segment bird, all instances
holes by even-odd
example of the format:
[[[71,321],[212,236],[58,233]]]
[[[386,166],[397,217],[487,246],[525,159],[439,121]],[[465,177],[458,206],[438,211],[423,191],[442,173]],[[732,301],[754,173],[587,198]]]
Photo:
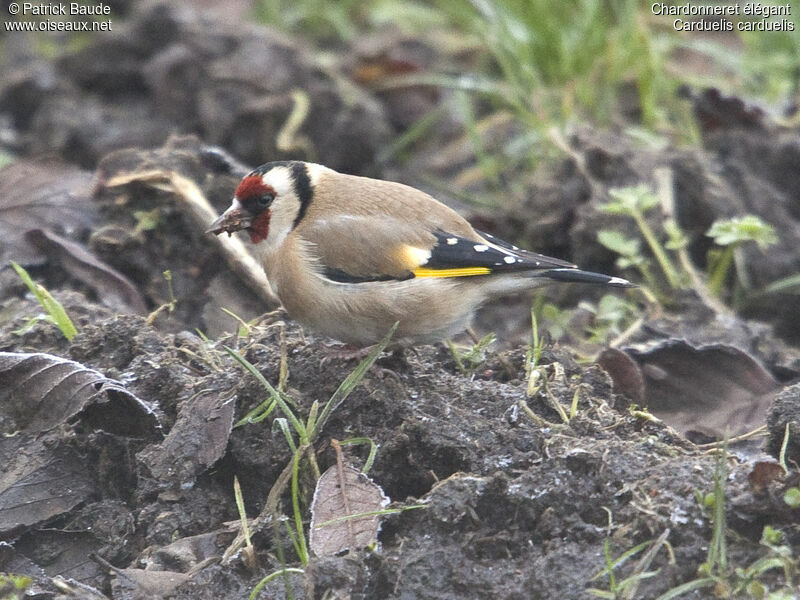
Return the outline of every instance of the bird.
[[[448,339],[468,329],[475,310],[492,299],[555,282],[597,283],[619,288],[636,287],[623,278],[582,270],[572,263],[526,250],[473,228],[460,214],[423,191],[400,183],[341,173],[319,164],[300,161],[268,162],[244,176],[234,193],[232,204],[211,224],[207,232],[217,234],[246,230],[271,286],[290,317],[303,326],[351,346],[363,348],[378,343],[397,322],[393,342],[404,346],[425,345]]]

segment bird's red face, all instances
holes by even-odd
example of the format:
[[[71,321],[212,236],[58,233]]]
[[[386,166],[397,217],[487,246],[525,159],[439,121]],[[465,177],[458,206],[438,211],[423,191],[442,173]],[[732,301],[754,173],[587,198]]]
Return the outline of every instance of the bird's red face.
[[[218,219],[213,222],[208,231],[217,235],[226,231],[230,236],[234,231],[247,230],[253,243],[259,243],[268,237],[271,213],[269,208],[276,196],[274,188],[264,183],[262,175],[257,173],[253,173],[243,178],[236,190],[232,204]]]

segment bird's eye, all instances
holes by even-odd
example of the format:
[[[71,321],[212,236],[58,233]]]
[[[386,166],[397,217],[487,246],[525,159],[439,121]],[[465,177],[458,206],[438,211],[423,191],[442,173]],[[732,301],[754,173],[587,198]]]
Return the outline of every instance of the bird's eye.
[[[274,198],[274,194],[268,193],[263,195],[258,198],[257,202],[260,207],[265,208],[269,206],[273,202]]]

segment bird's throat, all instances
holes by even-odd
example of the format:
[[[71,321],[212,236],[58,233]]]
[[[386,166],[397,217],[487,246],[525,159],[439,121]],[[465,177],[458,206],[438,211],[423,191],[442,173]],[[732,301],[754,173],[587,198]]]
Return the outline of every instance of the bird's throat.
[[[264,240],[268,237],[271,214],[270,210],[266,209],[261,212],[254,220],[248,230],[252,244],[256,244]]]

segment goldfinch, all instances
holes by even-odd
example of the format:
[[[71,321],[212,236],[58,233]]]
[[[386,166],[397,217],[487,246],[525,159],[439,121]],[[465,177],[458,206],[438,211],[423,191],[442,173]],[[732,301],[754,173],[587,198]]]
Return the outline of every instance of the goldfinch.
[[[406,345],[433,343],[466,330],[477,307],[495,297],[538,287],[554,281],[596,283],[619,287],[632,287],[626,279],[584,271],[569,262],[527,251],[475,229],[459,214],[422,191],[399,183],[343,174],[321,165],[294,160],[266,163],[245,176],[236,189],[232,204],[207,230],[215,234],[247,230],[272,288],[291,317],[303,325],[332,338],[360,347],[376,343],[399,321],[394,340]]]

